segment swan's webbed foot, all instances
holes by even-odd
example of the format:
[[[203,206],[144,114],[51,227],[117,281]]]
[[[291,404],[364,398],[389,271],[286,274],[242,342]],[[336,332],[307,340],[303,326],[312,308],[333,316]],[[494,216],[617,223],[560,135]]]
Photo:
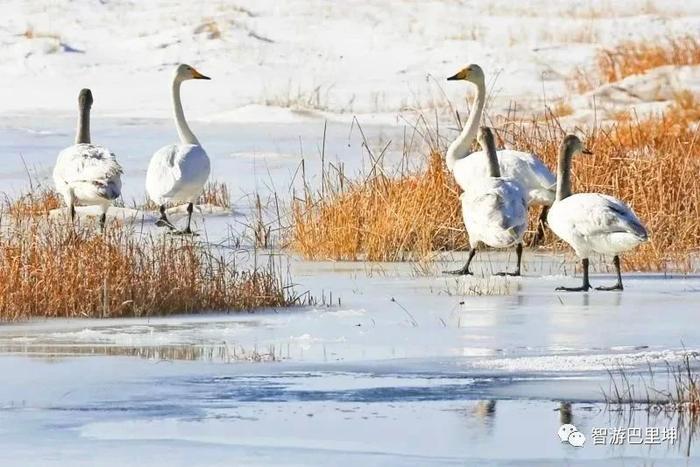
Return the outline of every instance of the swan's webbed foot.
[[[604,286],[596,287],[596,290],[603,291],[623,291],[622,279],[621,275],[620,260],[618,255],[615,255],[613,261],[616,270],[617,280],[616,284],[612,286]]]
[[[166,227],[172,231],[176,231],[178,229],[168,220],[166,213],[165,205],[160,205],[159,208],[160,217],[155,223],[156,226],[161,227]]]
[[[596,290],[603,291],[623,291],[624,289],[622,283],[618,283],[612,286],[600,286],[595,288]]]
[[[159,227],[166,227],[172,231],[176,231],[177,230],[175,226],[166,218],[162,217],[155,222],[155,225]]]
[[[457,270],[449,270],[443,271],[442,270],[443,274],[458,275],[474,275],[472,274],[474,273],[469,270],[468,266],[463,267]]]
[[[495,276],[504,276],[517,277],[521,276],[521,273],[519,269],[517,269],[513,272],[504,271],[492,274]]]
[[[555,289],[556,291],[577,292],[586,292],[592,288],[590,284],[585,284],[579,287],[564,287],[562,286]]]
[[[180,235],[184,236],[186,235],[195,236],[199,236],[199,234],[193,231],[188,227],[188,228],[182,230],[178,230],[176,229],[169,232],[173,235]]]

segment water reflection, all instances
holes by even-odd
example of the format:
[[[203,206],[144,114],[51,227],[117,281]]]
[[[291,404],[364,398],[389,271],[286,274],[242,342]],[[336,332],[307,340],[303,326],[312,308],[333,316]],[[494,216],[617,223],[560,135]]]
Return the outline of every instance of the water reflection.
[[[262,350],[257,348],[247,349],[241,346],[228,344],[200,345],[185,344],[181,345],[146,346],[122,346],[93,344],[89,345],[29,344],[13,344],[0,344],[0,353],[9,354],[20,354],[31,357],[55,360],[63,357],[84,356],[117,356],[136,357],[151,360],[165,360],[200,361],[222,363],[226,363],[238,361],[250,361],[259,362],[280,360],[284,358],[275,346],[269,346]]]

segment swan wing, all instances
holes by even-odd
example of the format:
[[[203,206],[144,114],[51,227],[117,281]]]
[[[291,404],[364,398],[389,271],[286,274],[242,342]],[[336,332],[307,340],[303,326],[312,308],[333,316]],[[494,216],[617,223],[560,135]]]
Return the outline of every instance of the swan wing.
[[[158,204],[164,204],[169,201],[190,201],[200,193],[209,175],[210,169],[208,156],[201,146],[192,144],[173,144],[159,149],[153,156],[149,164],[146,180],[146,186],[149,197]]]
[[[520,183],[528,198],[528,203],[533,202],[540,204],[551,204],[554,200],[556,188],[556,177],[538,157],[530,153],[511,150],[499,150],[497,153],[502,177],[513,179]],[[477,151],[456,162],[453,168],[453,173],[457,182],[463,190],[467,190],[470,184],[474,183],[475,179],[489,176],[488,161],[486,153],[482,151]]]
[[[520,185],[516,181],[497,178],[487,178],[479,182],[474,183],[472,187],[461,196],[463,216],[464,221],[471,238],[483,241],[489,245],[497,247],[509,245],[521,240],[527,225],[527,207],[526,198]]]
[[[572,226],[580,237],[590,238],[602,235],[617,233],[628,233],[642,240],[646,240],[648,235],[647,230],[631,209],[623,202],[611,196],[594,193],[581,193],[570,196],[563,201],[568,201],[566,208],[572,218]]]

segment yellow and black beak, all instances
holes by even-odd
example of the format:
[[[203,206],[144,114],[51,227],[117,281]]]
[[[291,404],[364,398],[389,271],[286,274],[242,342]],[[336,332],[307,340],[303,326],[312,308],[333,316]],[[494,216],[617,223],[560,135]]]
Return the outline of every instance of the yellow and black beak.
[[[463,69],[454,75],[447,78],[447,80],[465,80],[468,76],[469,73],[467,69]]]
[[[196,70],[194,69],[192,69],[192,73],[193,79],[201,79],[210,80],[211,78],[202,74]]]

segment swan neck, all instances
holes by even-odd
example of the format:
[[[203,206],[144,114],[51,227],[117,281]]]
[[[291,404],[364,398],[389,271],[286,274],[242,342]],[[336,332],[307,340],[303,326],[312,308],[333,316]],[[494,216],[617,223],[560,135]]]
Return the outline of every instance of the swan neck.
[[[571,185],[571,169],[572,151],[567,147],[561,149],[558,162],[557,185],[556,200],[560,201],[568,197],[572,194]]]
[[[447,153],[447,162],[448,168],[452,169],[457,160],[467,157],[469,151],[478,131],[486,99],[486,91],[484,83],[476,83],[477,92],[472,101],[471,106],[471,111],[468,119],[460,134],[450,146]]]
[[[90,133],[90,107],[84,104],[79,107],[79,112],[76,136],[75,140],[75,144],[88,144],[91,142]]]
[[[499,177],[501,176],[497,153],[493,139],[494,138],[487,138],[486,143],[484,148],[483,148],[487,155],[488,160],[489,170],[490,177]]]
[[[186,121],[182,105],[180,94],[181,80],[174,78],[172,86],[172,97],[174,109],[174,114],[175,122],[181,143],[186,144],[192,144],[199,145],[199,142],[191,130]]]

